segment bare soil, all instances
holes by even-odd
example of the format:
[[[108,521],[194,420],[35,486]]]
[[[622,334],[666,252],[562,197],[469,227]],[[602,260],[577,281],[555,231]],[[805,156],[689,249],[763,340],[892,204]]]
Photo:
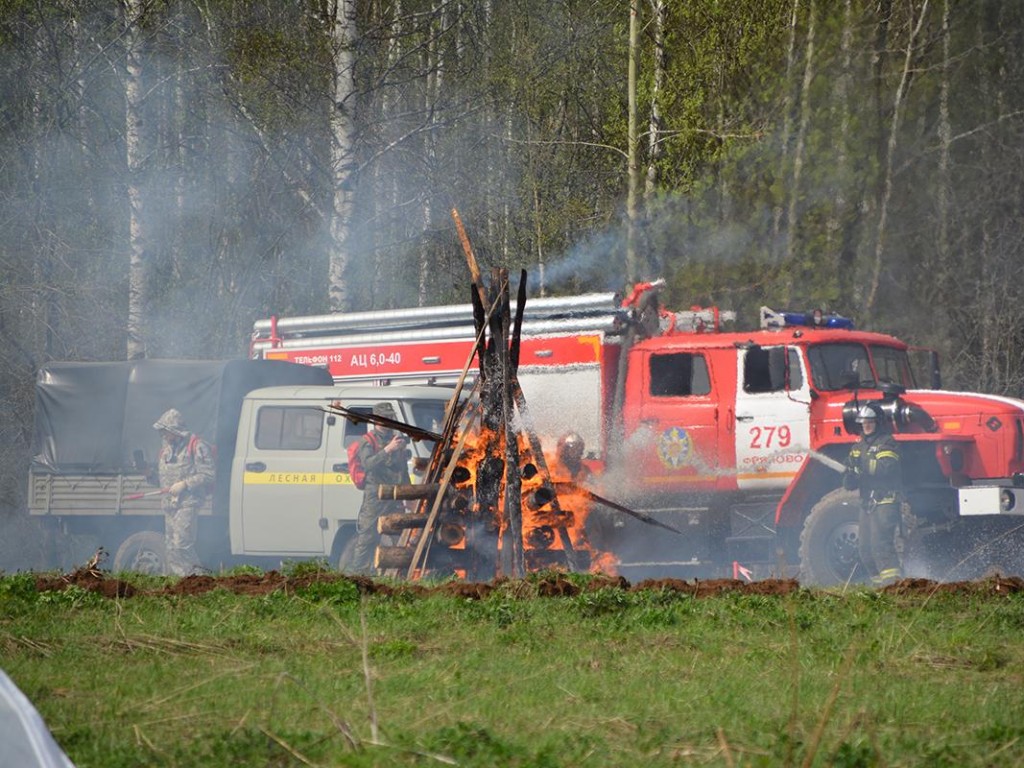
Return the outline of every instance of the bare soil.
[[[199,575],[186,577],[159,589],[143,590],[97,569],[81,568],[69,574],[37,576],[35,586],[39,592],[64,590],[73,585],[109,598],[129,598],[141,595],[199,595],[215,589],[222,589],[240,595],[264,595],[277,591],[292,592],[315,583],[346,581],[354,583],[361,594],[397,594],[421,596],[444,595],[470,599],[483,599],[497,589],[507,587],[509,581],[498,579],[487,583],[465,582],[448,582],[437,584],[413,582],[397,584],[380,582],[367,577],[320,573],[289,577],[275,570],[257,575],[249,574],[226,576]],[[544,597],[575,596],[581,592],[610,588],[628,591],[674,591],[700,598],[729,594],[781,596],[801,590],[801,586],[796,579],[769,579],[751,582],[730,579],[694,580],[669,579],[647,580],[632,584],[622,577],[594,577],[581,586],[558,573],[544,575],[537,580],[512,585],[514,593]],[[942,583],[924,579],[905,579],[880,589],[882,593],[926,597],[939,593],[948,594],[1003,596],[1024,591],[1024,578],[994,575],[977,581]]]

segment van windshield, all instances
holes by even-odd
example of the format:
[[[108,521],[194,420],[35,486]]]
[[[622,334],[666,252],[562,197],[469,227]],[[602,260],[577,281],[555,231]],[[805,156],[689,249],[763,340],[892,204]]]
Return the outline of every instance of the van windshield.
[[[865,345],[857,343],[833,343],[810,346],[807,350],[813,384],[818,390],[829,391],[860,388],[871,388],[887,383],[897,384],[912,389],[914,383],[906,350],[880,345]]]
[[[445,411],[448,402],[439,400],[420,400],[407,403],[411,411],[412,424],[421,429],[440,434],[443,428]],[[432,446],[432,441],[427,441],[426,446]]]

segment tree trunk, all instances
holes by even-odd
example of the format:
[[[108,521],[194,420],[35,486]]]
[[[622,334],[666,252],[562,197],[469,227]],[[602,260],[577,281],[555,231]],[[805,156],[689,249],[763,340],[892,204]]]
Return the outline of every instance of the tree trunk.
[[[792,131],[793,116],[792,73],[795,66],[796,34],[800,0],[793,0],[790,23],[785,76],[783,85],[784,93],[782,108],[783,116],[782,135],[780,141],[779,177],[777,182],[781,188],[775,195],[776,203],[773,207],[772,237],[770,245],[773,261],[777,254],[776,248],[780,238],[783,212],[782,202],[786,181],[789,176],[789,163],[788,159],[790,138]]]
[[[949,0],[944,0],[942,14],[942,63],[940,88],[938,136],[940,141],[937,188],[937,203],[938,229],[935,260],[932,273],[938,280],[940,288],[949,267],[949,228],[951,181],[950,160],[952,137],[949,102],[950,98],[950,51]]]
[[[653,197],[657,183],[658,161],[662,155],[661,135],[663,122],[661,111],[660,99],[667,73],[667,57],[665,45],[665,31],[667,11],[665,0],[650,0],[652,12],[654,53],[653,76],[648,135],[648,151],[645,193],[645,202],[649,205]]]
[[[832,108],[834,125],[838,122],[838,134],[835,141],[836,152],[835,169],[835,178],[831,209],[826,224],[826,251],[835,270],[835,296],[849,296],[850,266],[852,261],[846,248],[846,239],[842,235],[843,223],[847,218],[847,179],[850,169],[848,146],[850,140],[851,106],[849,102],[852,80],[853,13],[851,0],[845,0],[844,5],[840,49],[841,71],[837,79]]]
[[[353,145],[353,114],[356,104],[353,48],[357,36],[355,0],[337,0],[331,22],[331,32],[333,52],[333,109],[331,113],[332,152],[331,159],[333,204],[330,219],[329,302],[331,310],[337,312],[350,310],[351,302],[347,282],[347,267],[352,254],[352,230],[354,150]]]
[[[885,172],[875,240],[875,250],[868,292],[865,300],[864,311],[865,321],[870,324],[881,277],[888,209],[892,194],[894,167],[894,156],[897,144],[901,113],[911,75],[911,69],[917,37],[927,13],[928,0],[924,0],[915,25],[912,15],[910,21],[910,29],[904,55],[904,62],[899,83],[895,94],[889,130],[889,136],[885,157]]]
[[[146,286],[146,269],[147,233],[144,218],[144,186],[146,166],[148,159],[144,132],[146,128],[143,118],[144,96],[141,18],[144,7],[144,0],[124,0],[124,15],[126,58],[125,97],[127,189],[129,212],[129,287],[127,321],[127,360],[146,358],[145,309],[147,303]]]
[[[811,120],[810,91],[814,70],[815,0],[808,0],[808,24],[803,75],[800,94],[801,106],[801,117],[799,122],[793,156],[792,176],[789,188],[789,201],[787,219],[786,255],[785,262],[788,266],[786,283],[783,299],[787,303],[793,299],[793,279],[797,272],[795,263],[798,229],[800,194],[800,186],[804,157],[805,143]]]
[[[628,169],[626,263],[626,275],[627,285],[632,285],[639,280],[639,270],[636,239],[637,201],[639,186],[639,178],[637,128],[637,62],[639,53],[638,40],[639,31],[638,8],[639,0],[630,0],[628,75],[628,110],[627,161]]]

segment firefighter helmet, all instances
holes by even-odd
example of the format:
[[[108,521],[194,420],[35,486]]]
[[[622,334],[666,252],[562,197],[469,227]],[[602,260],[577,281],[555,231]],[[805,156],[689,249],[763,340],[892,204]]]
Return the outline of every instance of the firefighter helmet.
[[[171,408],[164,413],[152,426],[156,430],[169,432],[178,436],[182,437],[188,434],[187,426],[181,414],[177,409]]]
[[[577,464],[582,460],[585,448],[584,440],[578,433],[570,432],[565,434],[559,439],[557,449],[558,455],[561,460],[567,464]]]
[[[864,405],[858,410],[855,421],[859,424],[863,424],[865,421],[872,420],[877,422],[879,419],[877,411],[875,408],[869,405]]]

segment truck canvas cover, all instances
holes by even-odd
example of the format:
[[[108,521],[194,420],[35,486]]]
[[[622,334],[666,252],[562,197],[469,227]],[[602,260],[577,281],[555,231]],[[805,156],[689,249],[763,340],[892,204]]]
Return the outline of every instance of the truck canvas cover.
[[[190,430],[217,446],[217,472],[226,478],[235,448],[236,429],[242,401],[247,392],[260,387],[295,384],[330,385],[333,381],[325,370],[278,361],[259,361],[142,360],[123,362],[53,362],[40,369],[37,376],[33,446],[33,470],[67,474],[114,474],[136,471],[135,452],[140,450],[147,463],[155,462],[162,438],[152,425],[168,408],[178,408]]]

